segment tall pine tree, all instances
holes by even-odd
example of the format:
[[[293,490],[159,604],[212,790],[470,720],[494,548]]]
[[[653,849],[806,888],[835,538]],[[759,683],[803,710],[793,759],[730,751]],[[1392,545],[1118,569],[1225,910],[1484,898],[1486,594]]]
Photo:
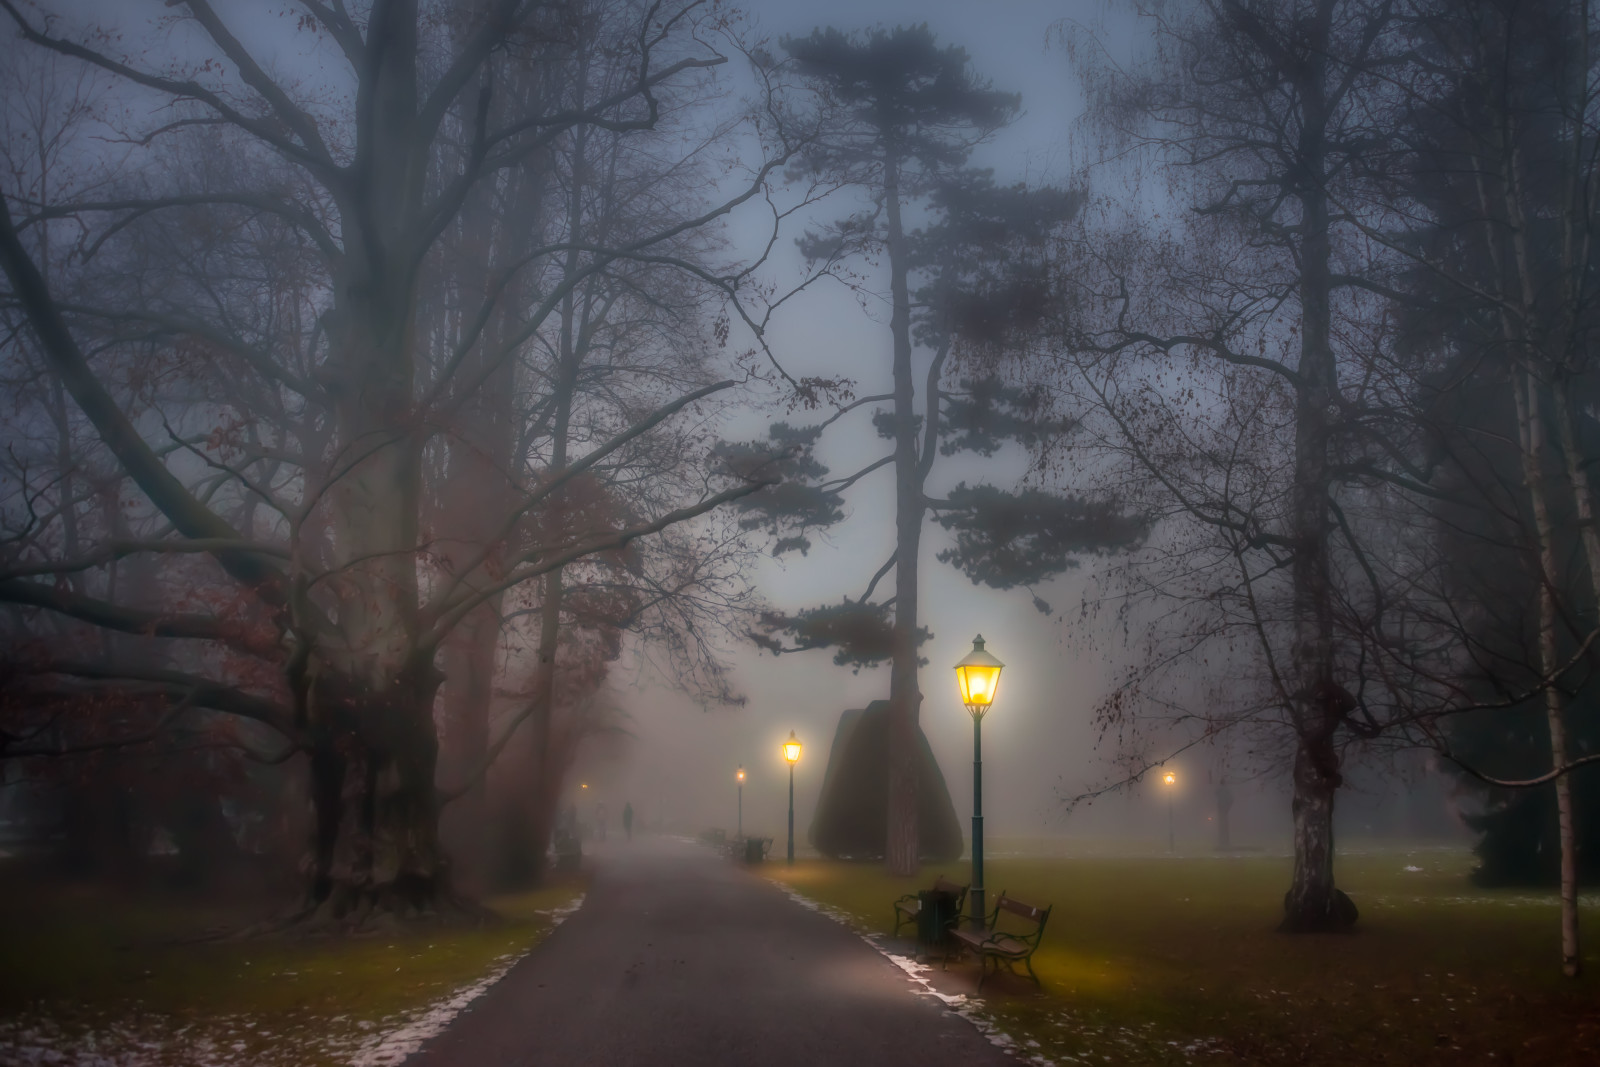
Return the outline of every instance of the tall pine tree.
[[[1039,398],[1000,383],[990,361],[1041,316],[1046,296],[1043,244],[1053,227],[1076,213],[1082,199],[1071,192],[996,187],[988,174],[965,166],[973,148],[1015,116],[1021,100],[973,76],[964,49],[940,46],[925,25],[853,35],[829,28],[783,42],[795,71],[814,88],[824,136],[803,163],[814,173],[867,192],[867,207],[807,234],[801,248],[824,267],[877,256],[888,265],[893,384],[889,393],[862,397],[839,411],[872,409],[874,424],[892,451],[851,474],[832,479],[809,453],[825,426],[775,426],[765,448],[788,447],[793,475],[805,466],[811,477],[759,495],[746,510],[750,527],[772,522],[784,533],[778,548],[804,548],[804,528],[839,520],[838,494],[878,469],[892,469],[895,477],[895,549],[859,599],[799,612],[770,614],[757,640],[774,652],[833,646],[839,664],[891,663],[886,863],[893,875],[915,874],[919,858],[916,763],[920,701],[918,645],[930,635],[919,623],[919,566],[922,533],[930,514],[958,537],[938,558],[961,566],[974,580],[1002,589],[1031,584],[1072,564],[1074,553],[1117,547],[1143,536],[1143,523],[1110,505],[1034,492],[1013,495],[991,486],[959,486],[941,500],[925,490],[936,456],[965,449],[990,455],[1006,441],[1065,429],[1044,425]],[[955,388],[945,388],[946,371],[953,354],[975,370]],[[893,598],[873,604],[873,592],[892,569]],[[906,212],[921,208],[931,221],[920,229],[907,227]],[[743,445],[737,455],[760,454],[762,445]]]

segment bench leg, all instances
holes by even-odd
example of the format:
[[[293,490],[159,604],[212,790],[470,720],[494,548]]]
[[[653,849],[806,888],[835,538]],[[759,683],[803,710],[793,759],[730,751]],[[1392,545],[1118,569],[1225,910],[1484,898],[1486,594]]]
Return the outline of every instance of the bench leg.
[[[1042,989],[1042,983],[1034,971],[1031,965],[1031,952],[1029,956],[1024,958],[1024,962],[1030,978],[1035,982],[1036,986]]]

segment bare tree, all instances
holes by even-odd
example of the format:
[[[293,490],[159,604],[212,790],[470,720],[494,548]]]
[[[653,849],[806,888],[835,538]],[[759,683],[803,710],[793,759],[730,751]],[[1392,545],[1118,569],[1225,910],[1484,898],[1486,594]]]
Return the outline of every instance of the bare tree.
[[[1152,12],[1157,41],[1148,65],[1131,77],[1088,63],[1085,77],[1096,82],[1096,120],[1111,139],[1168,168],[1173,193],[1196,213],[1166,241],[1137,238],[1107,251],[1075,251],[1099,269],[1085,271],[1077,295],[1086,328],[1071,345],[1088,356],[1082,383],[1114,426],[1113,435],[1159,488],[1169,510],[1196,524],[1213,566],[1233,566],[1223,605],[1255,640],[1262,681],[1254,709],[1279,709],[1293,736],[1294,875],[1285,901],[1284,930],[1340,929],[1354,922],[1357,910],[1333,884],[1333,802],[1340,780],[1340,732],[1372,730],[1341,659],[1338,540],[1357,553],[1339,498],[1341,460],[1351,438],[1344,412],[1363,402],[1360,362],[1371,312],[1358,285],[1373,274],[1368,253],[1332,204],[1331,193],[1375,146],[1364,108],[1393,37],[1391,4],[1318,0],[1287,5],[1228,0],[1202,0]],[[1209,424],[1200,440],[1187,437],[1195,423]]]
[[[418,281],[477,187],[521,167],[577,127],[644,132],[659,122],[662,89],[726,61],[692,34],[699,6],[625,5],[610,46],[629,57],[632,74],[597,99],[521,96],[518,108],[495,109],[507,62],[540,60],[533,43],[562,38],[565,10],[514,0],[465,5],[376,0],[363,12],[305,1],[305,32],[328,42],[345,65],[319,86],[273,77],[208,2],[192,0],[180,18],[210,50],[196,59],[119,55],[1,0],[4,13],[30,45],[104,72],[158,115],[124,132],[149,187],[111,198],[41,206],[8,193],[0,225],[0,261],[40,349],[115,462],[170,527],[155,539],[101,553],[177,553],[216,561],[209,583],[230,583],[266,636],[251,638],[278,669],[280,693],[198,672],[117,671],[105,681],[162,688],[168,697],[267,719],[308,751],[317,822],[307,906],[331,918],[376,908],[425,912],[452,898],[437,829],[436,652],[462,621],[497,597],[595,553],[614,552],[760,488],[761,482],[710,484],[660,510],[625,515],[552,542],[516,535],[564,491],[694,404],[731,386],[714,380],[635,414],[632,422],[536,482],[513,472],[514,495],[485,522],[491,533],[447,571],[434,565],[436,543],[424,528],[426,456],[451,407],[489,384],[495,363],[468,364],[500,298],[522,271],[562,255],[563,246],[535,248],[496,273],[448,358],[431,367],[418,358]],[[299,248],[312,266],[302,301],[287,318],[242,289],[207,293],[201,277],[175,313],[149,313],[136,302],[80,310],[59,299],[28,240],[46,218],[71,218],[96,256],[121,250],[175,217],[279,230],[262,249]],[[272,399],[248,408],[226,391],[210,407],[233,420],[216,449],[173,425],[171,458],[151,442],[106,384],[106,356],[91,347],[107,317],[138,327],[159,349],[204,343],[218,355],[209,375],[239,373]],[[731,198],[622,241],[538,295],[519,327],[530,337],[587,275],[709,224],[758,194],[788,149],[782,145]],[[226,620],[131,616],[111,603],[70,601],[32,579],[8,597],[94,623],[215,642],[228,640]],[[199,142],[232,166],[207,175],[161,175],[167,146]],[[247,530],[209,500],[256,497],[260,520]],[[52,554],[9,578],[70,572],[81,563]],[[97,678],[74,663],[54,662],[54,677]],[[274,439],[264,414],[289,431]]]

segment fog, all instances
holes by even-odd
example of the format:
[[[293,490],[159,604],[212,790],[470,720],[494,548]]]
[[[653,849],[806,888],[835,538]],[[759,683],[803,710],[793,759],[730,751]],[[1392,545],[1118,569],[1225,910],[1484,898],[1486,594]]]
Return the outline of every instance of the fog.
[[[1257,1064],[1600,1063],[1581,917],[1600,915],[1600,671],[1600,11],[1577,0],[817,0],[0,0],[0,947],[0,1063],[251,1065],[577,1063]]]
[[[742,829],[781,836],[789,775],[778,748],[792,730],[806,747],[794,775],[797,836],[804,852],[841,713],[890,700],[894,724],[919,720],[963,826],[970,813],[972,728],[952,671],[979,633],[1007,667],[984,729],[985,813],[990,840],[1163,853],[1169,831],[1190,852],[1217,841],[1218,787],[1232,789],[1232,845],[1305,856],[1329,836],[1470,840],[1458,816],[1492,802],[1459,771],[1495,747],[1454,728],[1478,712],[1532,713],[1542,693],[1582,704],[1592,595],[1584,366],[1553,403],[1564,497],[1515,480],[1512,452],[1462,460],[1456,440],[1525,416],[1436,386],[1446,367],[1509,341],[1455,336],[1416,309],[1445,299],[1400,275],[1423,224],[1379,206],[1335,216],[1319,247],[1341,281],[1298,274],[1303,191],[1245,204],[1218,190],[1290,185],[1268,153],[1227,170],[1248,115],[1210,115],[1171,57],[1211,54],[1204,4],[1168,27],[1103,3],[754,3],[728,19],[689,5],[644,52],[625,2],[544,24],[523,11],[504,48],[472,52],[478,5],[426,5],[403,99],[451,87],[404,137],[383,126],[343,14],[292,16],[246,0],[175,13],[105,0],[65,0],[14,14],[8,206],[7,641],[19,682],[3,756],[18,835],[55,840],[50,812],[74,805],[81,757],[144,759],[178,721],[241,756],[221,778],[263,780],[262,795],[228,799],[223,838],[271,825],[279,861],[316,839],[312,895],[325,904],[359,811],[447,813],[415,860],[421,883],[490,887],[489,825],[508,817],[531,857],[511,880],[538,878],[559,812],[635,811],[642,824],[679,834],[737,829],[735,768],[744,767]],[[966,102],[900,129],[858,101],[884,89],[826,51],[894,44],[934,55]],[[1398,170],[1320,195],[1390,206],[1444,196]],[[916,606],[902,622],[890,566],[908,500],[917,507]],[[828,604],[877,614],[866,664],[806,614]],[[1530,614],[1528,560],[1564,556],[1560,594]],[[1306,422],[1315,361],[1351,422]],[[910,874],[918,846],[894,808],[889,867]],[[1361,82],[1395,128],[1419,121],[1403,102]],[[663,70],[663,86],[628,83],[627,49]],[[831,427],[799,444],[764,438],[775,423]],[[171,833],[171,814],[146,816],[139,845]],[[1209,157],[1169,130],[1193,116]],[[914,803],[907,781],[886,768],[893,805]],[[117,702],[121,733],[84,712]],[[100,41],[93,79],[72,65]],[[1338,321],[1305,325],[1302,300]],[[1466,491],[1428,481],[1447,465]]]

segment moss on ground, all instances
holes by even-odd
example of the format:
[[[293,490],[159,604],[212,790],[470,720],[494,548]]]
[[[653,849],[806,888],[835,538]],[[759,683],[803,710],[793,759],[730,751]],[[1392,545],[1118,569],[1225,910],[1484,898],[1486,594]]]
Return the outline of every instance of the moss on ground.
[[[416,1022],[432,1007],[510,963],[550,932],[555,914],[583,891],[575,882],[488,901],[501,920],[475,925],[432,925],[337,937],[266,936],[239,940],[193,940],[240,918],[224,905],[164,900],[131,902],[85,888],[62,887],[48,899],[12,899],[0,940],[0,1061],[23,1060],[46,1048],[62,1055],[61,1063],[114,1061],[159,1064],[192,1062],[315,1065],[374,1060],[383,1035]]]
[[[1055,905],[1042,947],[1033,960],[1045,992],[1010,976],[984,984],[982,1012],[1035,1053],[1055,1062],[1135,1063],[1222,1062],[1313,1065],[1471,1063],[1600,1064],[1600,953],[1595,950],[1600,903],[1587,897],[1581,916],[1590,934],[1585,977],[1572,982],[1559,976],[1557,909],[1553,893],[1478,890],[1466,880],[1473,859],[1463,848],[1349,850],[1339,858],[1339,879],[1363,912],[1357,931],[1346,935],[1288,936],[1274,930],[1291,869],[1288,857],[1253,855],[1166,857],[1093,856],[1034,858],[1003,854],[985,865],[990,904],[1002,889],[1029,903]],[[913,881],[891,878],[877,866],[814,860],[766,871],[804,895],[848,914],[864,931],[888,934],[894,922],[889,902],[942,874],[966,883],[966,864],[929,866]],[[950,965],[958,992],[973,989],[976,964]]]

